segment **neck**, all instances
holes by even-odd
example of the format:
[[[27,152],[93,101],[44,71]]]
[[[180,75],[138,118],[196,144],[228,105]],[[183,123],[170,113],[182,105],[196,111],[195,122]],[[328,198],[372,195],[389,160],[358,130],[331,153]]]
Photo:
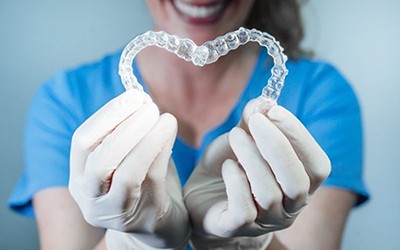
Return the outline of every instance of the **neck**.
[[[169,112],[176,116],[178,120],[178,135],[188,143],[192,145],[198,146],[205,132],[219,124],[226,119],[247,83],[254,66],[258,53],[258,46],[246,46],[236,50],[221,58],[215,63],[201,67],[197,67],[179,58],[173,54],[155,47],[146,49],[139,54],[137,59],[139,68],[152,96],[153,100],[158,106],[161,112]]]

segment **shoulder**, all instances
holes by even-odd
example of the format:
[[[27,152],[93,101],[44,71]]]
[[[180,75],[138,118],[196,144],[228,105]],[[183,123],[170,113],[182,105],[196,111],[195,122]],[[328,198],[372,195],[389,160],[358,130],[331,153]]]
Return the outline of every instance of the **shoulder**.
[[[289,87],[293,87],[293,85],[298,88],[305,88],[305,90],[313,92],[313,89],[317,87],[323,87],[327,88],[336,89],[346,87],[351,87],[347,80],[343,75],[336,67],[329,63],[324,61],[302,58],[296,61],[289,60],[287,65],[289,72],[289,74],[287,78]]]
[[[63,92],[67,91],[73,93],[82,95],[101,91],[105,88],[112,88],[115,83],[119,81],[118,72],[118,67],[120,52],[119,52],[106,56],[98,60],[93,62],[82,64],[76,67],[62,70],[57,73],[47,81],[43,83],[42,88],[59,92]]]
[[[123,91],[118,74],[118,67],[120,51],[106,56],[96,61],[80,65],[74,68],[62,70],[54,75],[40,86],[35,95],[32,102],[31,108],[40,107],[43,112],[47,105],[56,106],[63,112],[75,112],[81,119],[85,119],[111,99]]]
[[[282,94],[281,98],[283,105],[287,106],[293,112],[300,116],[306,115],[305,113],[322,111],[325,110],[340,109],[345,107],[358,110],[359,108],[357,97],[351,85],[344,75],[333,65],[324,61],[302,58],[296,61],[288,61],[287,66],[289,71]]]

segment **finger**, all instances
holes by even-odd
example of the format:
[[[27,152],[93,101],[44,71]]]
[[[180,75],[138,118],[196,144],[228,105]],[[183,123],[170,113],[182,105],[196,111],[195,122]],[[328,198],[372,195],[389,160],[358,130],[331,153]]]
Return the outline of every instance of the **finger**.
[[[175,164],[171,156],[169,159],[167,172],[166,179],[166,183],[167,187],[166,187],[169,197],[171,197],[171,200],[184,211],[188,210],[185,206],[183,198],[183,190],[178,174]]]
[[[261,96],[260,97],[250,100],[246,105],[243,111],[242,117],[239,123],[239,126],[247,132],[249,132],[248,125],[249,120],[252,114],[257,113],[265,114],[266,115],[269,110],[274,106],[277,104],[273,101],[269,99],[268,99]]]
[[[287,198],[284,205],[288,212],[296,211],[303,206],[308,194],[310,180],[302,164],[288,140],[282,133],[270,120],[260,113],[255,113],[250,117],[249,124],[250,131],[262,156],[269,164],[276,178],[276,179]]]
[[[251,191],[257,204],[264,210],[269,210],[277,204],[281,204],[283,197],[282,192],[268,164],[261,155],[254,141],[243,129],[236,127],[229,133],[229,140],[231,146],[246,174],[249,184],[250,182]]]
[[[168,203],[169,199],[166,181],[169,164],[169,162],[171,159],[172,149],[175,141],[177,130],[177,122],[175,117],[170,114],[166,113],[160,116],[160,122],[168,124],[168,127],[173,127],[172,133],[169,139],[166,144],[151,165],[147,173],[146,177],[144,181],[151,190],[152,194],[154,197],[154,204],[161,208],[164,207],[163,212],[168,208]]]
[[[326,154],[300,121],[291,113],[287,110],[280,106],[276,106],[269,111],[268,116],[271,121],[277,126],[288,139],[293,147],[304,166],[307,173],[310,179],[310,195],[314,192],[330,173],[330,161]]]
[[[211,207],[205,217],[205,230],[211,232],[214,234],[221,237],[229,237],[233,235],[237,229],[244,225],[254,222],[257,216],[257,210],[252,197],[251,192],[246,176],[234,160],[227,159],[222,166],[222,175],[226,188],[227,202],[218,203]]]
[[[206,150],[201,160],[203,161],[203,166],[207,167],[207,170],[210,176],[220,176],[221,174],[220,168],[226,159],[236,159],[236,158],[229,144],[228,136],[227,132],[213,141]]]
[[[106,195],[111,197],[113,196],[122,198],[119,202],[125,202],[126,197],[130,197],[134,200],[140,197],[141,193],[141,186],[147,175],[151,166],[156,167],[155,165],[159,163],[167,164],[168,155],[170,155],[170,148],[176,132],[176,120],[172,119],[170,115],[163,115],[150,131],[146,135],[131,151],[115,171],[112,181],[109,193]],[[164,176],[167,166],[159,166]],[[154,178],[155,173],[152,173]]]
[[[113,172],[135,146],[151,129],[157,122],[159,115],[158,109],[154,103],[150,102],[145,104],[138,110],[124,121],[109,134],[102,142],[88,157],[86,167],[84,171],[84,179],[91,184],[91,188],[85,191],[91,196],[98,196],[108,190],[109,186],[110,177]]]
[[[168,131],[165,132],[169,134],[169,139],[165,146],[163,147],[162,151],[157,158],[150,167],[148,172],[146,178],[154,181],[161,180],[165,180],[167,172],[167,166],[170,159],[177,132],[177,122],[176,118],[172,115],[168,113],[163,113],[159,119],[159,123],[164,123],[164,126],[169,127]]]
[[[123,93],[110,101],[85,121],[74,133],[71,144],[71,156],[70,160],[71,170],[71,175],[75,176],[82,175],[87,157],[98,145],[101,141],[123,121],[138,110],[142,105],[144,101],[144,94],[139,91],[133,89]]]

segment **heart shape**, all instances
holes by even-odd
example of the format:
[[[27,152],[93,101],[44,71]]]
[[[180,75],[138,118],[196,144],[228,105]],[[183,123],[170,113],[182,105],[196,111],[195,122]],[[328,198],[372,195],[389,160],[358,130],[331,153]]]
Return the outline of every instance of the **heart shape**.
[[[175,53],[179,57],[187,61],[191,61],[195,66],[203,66],[217,61],[219,57],[225,55],[229,52],[250,41],[257,42],[262,46],[267,48],[268,54],[273,57],[274,65],[271,70],[271,76],[268,80],[267,84],[263,89],[261,96],[265,97],[271,101],[276,102],[284,85],[284,80],[288,72],[285,64],[287,60],[287,56],[283,53],[283,49],[273,36],[267,33],[252,29],[251,30],[241,27],[236,31],[230,32],[211,41],[207,41],[203,45],[198,46],[190,39],[185,38],[183,39],[175,35],[171,35],[161,31],[157,32],[151,31],[138,35],[127,44],[121,55],[119,66],[119,74],[125,89],[135,88],[143,90],[142,86],[137,80],[133,73],[132,62],[137,53],[146,47],[151,46],[155,46],[166,49],[171,52]]]

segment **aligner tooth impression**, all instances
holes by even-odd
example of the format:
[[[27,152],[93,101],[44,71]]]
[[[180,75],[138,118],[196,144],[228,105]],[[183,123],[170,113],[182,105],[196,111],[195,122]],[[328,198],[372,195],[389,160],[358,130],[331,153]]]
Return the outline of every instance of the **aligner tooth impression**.
[[[287,60],[287,56],[283,53],[283,49],[273,36],[268,33],[253,29],[250,30],[242,27],[237,30],[218,37],[211,41],[207,41],[202,45],[198,46],[191,40],[187,38],[180,38],[177,36],[169,34],[163,31],[149,31],[137,36],[128,43],[121,55],[119,66],[119,73],[122,82],[126,90],[133,88],[143,90],[142,86],[137,80],[133,73],[132,64],[135,57],[141,50],[149,46],[156,46],[167,50],[175,54],[179,57],[187,61],[191,61],[195,66],[203,66],[217,61],[219,57],[223,56],[242,45],[244,45],[250,41],[259,43],[260,46],[267,48],[267,52],[273,59],[274,65],[271,69],[271,75],[262,91],[261,96],[267,98],[272,104],[276,102],[284,85],[284,81],[288,71],[285,64]]]

